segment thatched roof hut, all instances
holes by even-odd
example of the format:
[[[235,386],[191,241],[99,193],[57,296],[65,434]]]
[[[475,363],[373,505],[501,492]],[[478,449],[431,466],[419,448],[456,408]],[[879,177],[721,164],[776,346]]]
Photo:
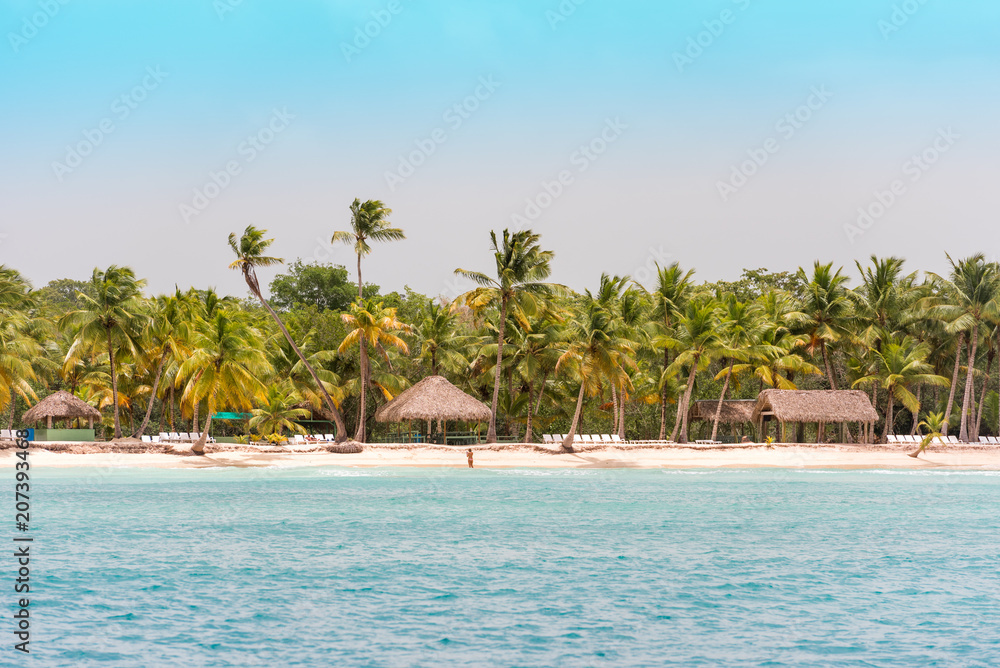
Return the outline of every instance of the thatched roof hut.
[[[774,420],[782,425],[782,431],[786,423],[816,423],[820,425],[833,424],[860,423],[868,433],[865,438],[867,442],[872,427],[879,417],[866,392],[855,390],[816,390],[812,391],[767,389],[760,393],[753,412],[753,420],[759,427],[767,420]]]
[[[753,413],[757,403],[757,400],[728,400],[723,401],[719,424],[736,424],[749,423],[753,421]],[[693,401],[689,416],[689,421],[699,420],[714,421],[718,405],[718,400]]]
[[[464,392],[441,376],[430,376],[406,390],[376,412],[376,419],[380,422],[404,422],[408,420],[486,422],[491,418],[491,410],[482,402]]]
[[[89,419],[90,428],[93,428],[93,421],[101,418],[101,412],[67,391],[59,391],[42,400],[24,414],[22,420],[26,423],[36,423],[45,418],[47,427],[51,429],[53,419]]]

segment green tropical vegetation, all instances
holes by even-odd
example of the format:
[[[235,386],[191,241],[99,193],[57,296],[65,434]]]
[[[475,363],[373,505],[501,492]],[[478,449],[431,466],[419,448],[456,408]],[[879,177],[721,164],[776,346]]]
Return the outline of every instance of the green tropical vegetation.
[[[35,289],[18,270],[0,265],[0,407],[8,427],[20,425],[20,415],[45,396],[64,389],[102,411],[104,439],[174,430],[202,434],[194,449],[203,449],[208,434],[276,436],[306,431],[336,431],[338,440],[391,440],[395,427],[374,421],[375,410],[427,375],[442,375],[492,408],[487,440],[537,440],[540,433],[576,434],[601,433],[634,439],[735,438],[719,420],[723,400],[755,398],[762,389],[860,389],[869,393],[881,416],[878,434],[958,433],[962,441],[997,432],[1000,413],[1000,266],[981,255],[948,260],[950,270],[941,274],[907,272],[903,259],[873,257],[849,270],[818,261],[793,273],[750,268],[736,281],[699,282],[693,270],[677,264],[657,268],[646,285],[626,276],[595,275],[595,284],[579,292],[551,281],[554,252],[531,230],[491,232],[491,255],[466,255],[456,273],[471,284],[467,292],[450,298],[362,283],[361,262],[377,242],[404,241],[405,233],[389,223],[390,210],[381,202],[356,200],[350,208],[350,231],[336,232],[332,241],[350,243],[357,258],[356,275],[339,265],[285,260],[268,254],[273,238],[253,225],[229,237],[229,261],[220,242],[219,264],[241,272],[250,293],[246,298],[220,296],[210,289],[175,290],[174,294],[150,295],[132,268],[117,265],[95,270],[87,280],[64,278]],[[711,401],[715,418],[689,423],[689,409],[695,401]],[[215,412],[247,413],[249,420],[212,423]],[[267,290],[258,282],[257,269],[279,268]]]

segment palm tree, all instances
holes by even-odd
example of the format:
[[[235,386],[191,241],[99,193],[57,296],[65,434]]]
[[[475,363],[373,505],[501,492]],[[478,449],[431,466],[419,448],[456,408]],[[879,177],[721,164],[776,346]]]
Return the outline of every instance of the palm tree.
[[[207,401],[207,417],[199,438],[192,447],[193,453],[203,454],[214,413],[221,408],[246,412],[252,409],[256,400],[264,395],[264,386],[260,378],[272,369],[264,353],[260,334],[239,315],[220,310],[197,330],[192,339],[193,351],[180,367],[179,375],[189,378],[181,400],[194,405]]]
[[[144,281],[137,279],[131,268],[112,265],[104,271],[94,269],[88,292],[79,292],[78,298],[83,308],[66,314],[60,319],[60,327],[78,327],[78,334],[69,355],[74,355],[78,349],[106,345],[109,360],[114,416],[114,438],[122,438],[119,410],[116,352],[125,351],[131,354],[137,354],[136,340],[148,317],[143,314],[144,308],[141,293]]]
[[[248,226],[241,237],[237,238],[235,234],[230,234],[228,240],[230,247],[238,258],[230,265],[230,269],[240,269],[250,290],[258,299],[274,320],[310,375],[327,405],[328,410],[334,419],[337,432],[337,443],[343,443],[346,439],[346,428],[341,414],[316,372],[306,359],[281,320],[262,294],[255,271],[256,267],[269,267],[283,263],[283,259],[265,256],[266,250],[273,244],[273,239],[265,239],[266,230],[259,230],[252,226]],[[340,452],[359,452],[357,447],[341,446]]]
[[[829,354],[829,346],[838,341],[846,333],[851,312],[851,304],[846,286],[848,278],[842,274],[842,270],[833,271],[832,263],[823,265],[816,261],[811,278],[802,267],[798,269],[797,276],[804,286],[805,298],[801,311],[789,314],[789,319],[797,324],[806,337],[804,344],[809,354],[813,354],[818,350],[822,357],[831,389],[837,390],[836,380]]]
[[[370,345],[385,358],[386,362],[390,361],[385,347],[390,346],[408,354],[409,350],[407,343],[395,332],[411,333],[413,328],[397,319],[395,308],[385,308],[383,303],[372,300],[363,300],[352,305],[349,313],[344,313],[341,317],[349,330],[338,351],[343,354],[352,346],[359,346],[365,353]],[[359,416],[355,440],[363,443],[366,439],[366,391],[370,374],[368,367],[368,356],[364,354],[361,358],[360,381],[360,399]]]
[[[562,320],[553,310],[547,308],[540,314],[531,320],[529,328],[516,328],[513,334],[515,352],[513,358],[519,376],[527,391],[526,416],[524,441],[530,443],[533,438],[534,415],[539,411],[549,376],[555,371],[561,353],[558,347],[565,337]]]
[[[501,382],[504,342],[507,318],[510,311],[524,324],[526,317],[536,313],[540,302],[549,299],[559,286],[544,282],[551,274],[550,263],[554,256],[553,252],[541,250],[539,244],[540,236],[529,230],[511,232],[505,229],[500,243],[495,232],[491,232],[491,247],[494,253],[497,279],[483,273],[465,270],[460,268],[455,270],[456,274],[468,279],[480,286],[460,297],[474,310],[481,310],[489,305],[499,305],[499,316],[497,330],[497,357],[490,420],[487,439],[489,443],[496,443],[496,422]]]
[[[373,252],[369,242],[384,242],[405,240],[405,234],[402,229],[391,227],[391,223],[388,219],[392,212],[381,200],[369,200],[363,203],[357,197],[351,205],[351,231],[335,231],[330,242],[352,244],[357,258],[358,294],[358,303],[364,300],[362,273],[362,258]],[[362,369],[368,370],[368,352],[365,346],[360,347],[360,361]],[[368,375],[362,375],[362,385],[369,386],[371,381]]]
[[[142,350],[146,363],[156,365],[146,413],[140,427],[133,433],[133,437],[138,438],[143,434],[151,418],[154,402],[157,397],[163,372],[168,362],[183,358],[187,351],[185,343],[190,334],[190,326],[192,321],[185,319],[176,296],[163,296],[156,299],[151,306],[151,316],[142,337]]]
[[[880,350],[883,341],[896,336],[904,335],[907,328],[915,319],[913,308],[922,289],[916,282],[916,274],[903,275],[904,259],[894,257],[881,259],[872,254],[870,267],[863,268],[859,261],[855,263],[862,277],[862,286],[848,292],[848,297],[852,301],[858,339],[871,348]]]
[[[950,333],[967,332],[969,349],[966,379],[960,421],[960,431],[959,440],[968,443],[970,430],[969,417],[974,385],[975,364],[980,330],[984,323],[994,323],[1000,321],[1000,267],[995,263],[987,262],[982,254],[977,254],[957,262],[947,256],[952,269],[948,280],[934,274],[930,275],[945,287],[944,303],[935,304],[932,308],[933,312],[948,322],[947,329]]]
[[[420,349],[419,358],[427,364],[431,375],[442,375],[445,370],[454,373],[464,370],[470,363],[461,351],[466,342],[467,337],[456,334],[457,324],[457,315],[449,305],[428,301],[423,313],[423,318],[416,332],[419,339]]]
[[[310,414],[310,410],[295,407],[302,400],[294,391],[282,385],[270,385],[265,394],[258,402],[258,407],[251,410],[253,416],[248,422],[248,428],[257,433],[267,436],[274,434],[282,435],[286,429],[292,432],[303,434],[307,431],[293,420],[307,418]]]
[[[725,310],[720,331],[724,338],[722,354],[729,358],[730,362],[727,370],[718,375],[725,378],[713,421],[711,440],[715,441],[718,431],[718,426],[725,399],[729,389],[735,365],[738,360],[763,360],[767,354],[779,353],[781,349],[762,343],[765,328],[762,311],[759,306],[738,301],[735,297],[731,296],[724,301]]]
[[[658,340],[662,342],[669,341],[673,326],[677,319],[684,311],[693,291],[692,281],[695,270],[683,271],[677,262],[665,267],[657,266],[657,282],[654,290],[647,290],[654,302],[654,321],[656,325],[654,334],[659,334]],[[666,411],[668,400],[668,384],[663,382],[660,392],[660,426],[659,441],[665,440],[667,420]],[[663,345],[663,363],[661,376],[665,376],[666,370],[670,365],[670,347]]]
[[[602,379],[618,384],[626,374],[625,367],[634,367],[634,351],[628,341],[618,336],[611,313],[587,292],[581,301],[578,317],[571,321],[567,332],[570,343],[567,349],[558,360],[557,369],[567,366],[573,370],[580,381],[580,388],[570,430],[562,445],[565,450],[572,451],[572,445],[581,415],[584,396],[588,393],[592,396],[599,394],[602,388]]]
[[[685,367],[689,368],[689,374],[685,391],[678,409],[678,414],[671,440],[677,440],[678,428],[680,432],[679,443],[686,443],[688,438],[688,416],[692,393],[697,373],[706,369],[713,360],[720,355],[723,349],[721,336],[719,332],[719,307],[717,301],[709,299],[689,301],[684,313],[677,322],[670,346],[681,351],[665,372],[669,376],[676,375]]]
[[[870,374],[854,382],[854,386],[877,384],[887,391],[887,408],[883,441],[894,427],[894,404],[897,399],[913,414],[919,414],[920,404],[910,387],[919,384],[945,386],[949,384],[948,378],[932,374],[933,369],[926,361],[930,351],[926,344],[920,344],[910,338],[906,338],[901,341],[890,340],[884,344],[882,351],[872,350],[875,364]]]

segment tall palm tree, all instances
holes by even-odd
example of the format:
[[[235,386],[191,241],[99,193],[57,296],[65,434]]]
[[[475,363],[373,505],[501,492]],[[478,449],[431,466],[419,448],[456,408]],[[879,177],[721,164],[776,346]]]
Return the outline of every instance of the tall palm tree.
[[[655,324],[653,335],[658,334],[657,340],[664,342],[669,340],[675,322],[684,311],[693,291],[693,282],[694,270],[684,271],[676,261],[666,267],[657,266],[657,274],[655,288],[647,291],[653,299]],[[665,440],[667,423],[668,383],[663,383],[661,387],[660,408],[660,426],[659,441]],[[670,365],[670,347],[662,345],[663,353],[662,375],[666,375],[666,370]]]
[[[207,417],[199,438],[192,447],[193,452],[200,455],[204,452],[214,413],[219,409],[249,411],[254,407],[255,401],[264,395],[264,385],[260,379],[272,369],[263,351],[263,342],[259,333],[245,321],[245,317],[220,310],[197,330],[192,339],[193,351],[181,366],[179,374],[190,379],[184,389],[182,400],[195,406],[204,400],[207,405]]]
[[[635,367],[634,352],[630,342],[618,336],[611,313],[588,293],[581,300],[577,318],[570,322],[567,333],[569,345],[558,361],[557,368],[569,367],[581,382],[576,405],[569,432],[562,445],[565,450],[572,451],[572,445],[580,419],[585,394],[596,395],[600,393],[604,381],[619,383],[622,376],[626,374],[625,367]]]
[[[347,438],[346,428],[341,414],[316,372],[306,359],[278,315],[263,297],[255,271],[256,267],[269,267],[283,263],[283,259],[264,255],[274,240],[264,238],[267,230],[261,230],[249,225],[240,238],[230,233],[228,242],[237,259],[230,265],[230,269],[240,269],[250,290],[258,299],[274,320],[312,378],[318,390],[326,402],[327,409],[334,419],[337,433],[337,442],[342,444]],[[359,448],[341,445],[340,450],[344,452],[359,452]]]
[[[357,258],[358,300],[359,305],[364,299],[362,272],[362,258],[373,252],[370,242],[385,242],[405,240],[405,234],[402,229],[391,227],[392,223],[388,219],[392,212],[381,200],[369,200],[362,203],[357,197],[351,205],[351,231],[335,231],[330,242],[352,244]],[[368,370],[368,354],[367,347],[362,345],[359,351],[362,370]],[[371,381],[366,373],[361,379],[362,385],[369,386]],[[359,412],[359,422],[362,421]]]
[[[94,269],[88,292],[79,292],[78,297],[82,308],[64,315],[60,321],[60,327],[78,327],[78,334],[69,355],[73,355],[80,348],[95,348],[103,345],[108,353],[114,417],[114,438],[122,438],[118,392],[118,372],[115,355],[123,350],[134,355],[137,351],[136,341],[148,317],[144,313],[144,307],[141,292],[145,282],[136,278],[131,268],[112,265],[103,271]]]
[[[397,319],[395,308],[386,308],[383,303],[372,300],[363,300],[352,305],[350,312],[342,314],[342,319],[349,330],[338,351],[343,353],[353,346],[358,346],[365,352],[370,345],[388,361],[389,358],[385,348],[390,346],[408,354],[409,350],[408,345],[396,332],[411,333],[413,328]],[[366,437],[367,380],[370,376],[368,366],[368,355],[361,357],[360,382],[360,399],[359,418],[355,438],[359,442],[365,443]]]
[[[154,403],[156,399],[165,367],[170,361],[183,358],[187,354],[186,341],[190,335],[190,328],[192,321],[185,319],[176,296],[160,296],[151,305],[150,318],[147,322],[147,326],[142,336],[142,355],[147,364],[156,366],[146,412],[142,423],[132,436],[138,438],[143,434],[151,418]]]
[[[919,384],[928,385],[947,386],[949,382],[947,378],[933,374],[933,369],[926,361],[930,351],[926,344],[921,344],[910,338],[906,338],[901,341],[890,340],[884,344],[882,351],[872,350],[875,363],[871,373],[855,382],[854,386],[877,384],[887,391],[887,407],[883,441],[894,427],[894,404],[897,399],[915,415],[919,415],[920,403],[909,388]]]
[[[836,343],[847,332],[852,310],[846,286],[848,278],[842,274],[842,270],[833,271],[832,263],[824,265],[816,262],[810,277],[801,266],[796,275],[804,286],[805,296],[801,311],[789,314],[789,318],[798,325],[799,331],[805,334],[805,349],[812,355],[818,350],[823,361],[831,389],[837,390],[837,383],[829,353],[830,345]]]
[[[715,412],[711,440],[716,440],[722,408],[730,386],[736,361],[759,360],[780,349],[762,343],[765,329],[762,311],[759,306],[738,301],[735,297],[731,296],[724,301],[724,311],[720,331],[724,339],[721,354],[730,359],[728,369],[719,375],[724,375],[723,388]]]
[[[969,417],[974,385],[975,366],[980,331],[985,323],[995,323],[1000,321],[1000,268],[996,263],[988,262],[981,253],[956,262],[947,255],[951,268],[949,279],[931,274],[945,289],[944,302],[932,305],[932,311],[948,322],[947,330],[952,333],[964,332],[968,334],[968,361],[962,408],[960,416],[960,432],[959,439],[963,442],[968,442],[971,429]]]
[[[448,304],[440,304],[433,301],[428,301],[423,311],[423,317],[416,332],[420,349],[419,358],[425,362],[431,375],[442,375],[445,370],[456,374],[468,367],[469,361],[461,352],[468,338],[457,333],[457,315]]]
[[[544,282],[551,274],[550,263],[554,256],[554,252],[542,250],[539,244],[540,236],[529,230],[511,232],[505,229],[499,242],[495,232],[491,232],[491,245],[494,255],[497,279],[483,273],[465,270],[460,268],[455,270],[456,274],[468,279],[481,286],[459,297],[474,310],[481,310],[490,305],[499,306],[499,316],[497,330],[497,357],[490,420],[487,439],[489,443],[496,443],[496,424],[501,382],[505,333],[508,315],[511,311],[523,324],[526,317],[537,312],[540,301],[546,301],[560,286]]]
[[[880,350],[883,340],[902,335],[915,318],[913,308],[922,289],[916,282],[916,274],[903,275],[904,260],[896,257],[882,258],[871,255],[871,266],[864,268],[859,262],[855,263],[862,277],[862,284],[856,289],[848,292],[848,297],[852,301],[858,339],[869,347]]]
[[[719,305],[714,299],[691,301],[678,321],[672,339],[672,347],[680,351],[665,373],[669,375],[676,375],[685,367],[690,368],[686,388],[678,409],[677,421],[671,439],[676,441],[679,428],[679,443],[686,443],[688,439],[688,417],[693,389],[697,373],[708,368],[709,364],[720,355],[723,349],[721,336],[719,330]]]

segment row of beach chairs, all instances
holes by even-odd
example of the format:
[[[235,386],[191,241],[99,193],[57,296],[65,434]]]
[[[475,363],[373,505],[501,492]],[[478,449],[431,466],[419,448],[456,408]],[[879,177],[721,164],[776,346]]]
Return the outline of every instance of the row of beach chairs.
[[[10,441],[16,440],[16,430],[10,430],[4,429],[0,431],[0,440],[12,440]]]
[[[887,440],[889,444],[919,444],[923,441],[923,437],[919,435],[888,435]],[[957,437],[953,436],[935,437],[932,442],[935,444],[961,444]],[[980,442],[984,444],[1000,444],[996,437],[980,437]]]
[[[577,444],[617,444],[628,443],[624,441],[617,435],[609,435],[605,434],[601,435],[596,434],[592,435],[585,435],[577,434],[574,438],[573,442]],[[544,434],[542,437],[543,444],[558,444],[563,442],[567,436],[566,434]]]
[[[152,436],[144,435],[140,437],[143,443],[193,443],[199,439],[201,435],[200,433],[172,432],[161,432],[157,435]],[[215,440],[209,436],[208,441],[214,444]]]

